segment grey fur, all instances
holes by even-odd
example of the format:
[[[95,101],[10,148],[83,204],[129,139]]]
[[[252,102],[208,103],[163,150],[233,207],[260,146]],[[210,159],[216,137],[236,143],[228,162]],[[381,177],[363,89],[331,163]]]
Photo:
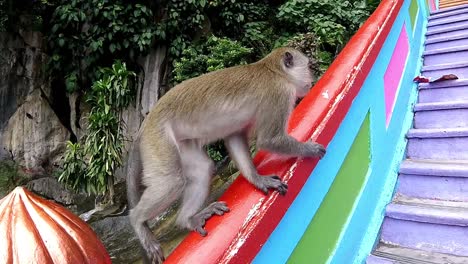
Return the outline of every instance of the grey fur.
[[[246,179],[262,192],[267,193],[271,188],[283,195],[287,193],[287,185],[276,175],[262,176],[258,174],[250,156],[248,141],[249,135],[255,134],[258,147],[274,152],[291,156],[322,157],[325,153],[325,148],[319,144],[312,142],[301,143],[286,133],[287,122],[296,99],[305,95],[310,88],[312,80],[307,57],[295,50],[287,48],[279,48],[257,63],[234,67],[210,73],[188,80],[176,86],[163,96],[152,111],[148,115],[142,127],[131,156],[138,164],[129,171],[128,180],[128,197],[131,208],[130,220],[139,238],[149,260],[153,263],[161,263],[164,259],[160,245],[145,222],[159,215],[178,199],[182,198],[181,208],[176,224],[199,233],[204,237],[207,233],[204,228],[205,222],[213,215],[222,215],[230,210],[224,202],[215,202],[203,208],[207,198],[214,165],[203,149],[203,145],[223,138],[231,156]],[[140,198],[139,186],[141,182],[146,188]],[[285,66],[285,52],[291,61]]]

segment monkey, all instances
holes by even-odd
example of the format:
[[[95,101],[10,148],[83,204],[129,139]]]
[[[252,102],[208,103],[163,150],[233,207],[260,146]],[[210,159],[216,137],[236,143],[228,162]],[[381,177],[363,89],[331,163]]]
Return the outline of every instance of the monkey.
[[[305,96],[311,88],[314,80],[309,58],[299,51],[291,48],[282,47],[275,49],[262,59],[254,63],[227,68],[204,74],[182,82],[171,89],[159,100],[146,117],[139,131],[130,154],[135,166],[129,170],[127,177],[127,191],[130,210],[129,214],[130,222],[139,239],[147,259],[152,263],[162,263],[165,259],[160,245],[145,222],[160,215],[177,200],[182,199],[175,224],[206,236],[207,232],[204,228],[206,220],[215,215],[222,215],[229,211],[227,204],[221,201],[214,202],[202,209],[209,192],[214,165],[204,149],[206,144],[222,139],[232,160],[245,178],[259,190],[266,194],[272,189],[278,191],[282,196],[286,194],[288,186],[277,175],[259,175],[250,156],[248,140],[254,136],[258,148],[289,157],[315,157],[322,158],[326,152],[325,147],[313,141],[301,142],[287,134],[287,122],[297,99]],[[140,190],[142,184],[145,188]]]

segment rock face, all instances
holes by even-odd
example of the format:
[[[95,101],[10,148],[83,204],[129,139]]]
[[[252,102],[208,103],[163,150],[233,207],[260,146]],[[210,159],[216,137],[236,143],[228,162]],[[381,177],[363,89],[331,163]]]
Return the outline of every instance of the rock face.
[[[45,167],[56,164],[59,160],[64,149],[66,140],[70,139],[70,134],[60,121],[50,105],[51,97],[51,91],[50,84],[45,76],[44,66],[47,62],[47,56],[42,51],[42,34],[38,32],[22,32],[15,36],[5,33],[0,33],[0,144],[1,148],[0,157],[13,159],[17,164],[33,172],[39,172]]]
[[[44,80],[42,68],[46,61],[46,55],[41,51],[40,47],[42,36],[39,32],[25,33],[25,39],[5,33],[0,33],[0,125],[0,131],[9,119],[17,109],[24,101],[29,93],[36,89],[42,89],[45,94],[50,94],[50,87]],[[34,45],[30,47],[27,43]]]
[[[27,183],[26,187],[30,190],[40,195],[45,198],[53,200],[66,207],[76,214],[78,215],[88,210],[91,210],[94,206],[94,196],[89,196],[82,193],[77,193],[72,191],[68,189],[62,184],[58,182],[56,178],[50,177],[46,177],[42,178],[36,179]]]
[[[52,166],[58,165],[66,146],[66,142],[70,137],[70,133],[62,124],[39,89],[35,89],[32,93],[28,95],[26,101],[22,104],[8,121],[3,134],[2,143],[3,147],[9,151],[16,162],[27,169],[34,170],[40,170]]]

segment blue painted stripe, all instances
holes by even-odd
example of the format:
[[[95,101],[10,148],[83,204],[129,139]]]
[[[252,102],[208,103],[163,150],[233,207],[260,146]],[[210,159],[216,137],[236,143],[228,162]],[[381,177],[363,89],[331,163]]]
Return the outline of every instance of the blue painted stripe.
[[[370,109],[378,109],[379,113],[371,115],[372,146],[374,155],[372,161],[373,170],[366,186],[361,195],[360,201],[342,239],[331,263],[349,263],[350,258],[356,263],[364,263],[367,256],[372,249],[377,238],[383,218],[385,206],[391,200],[395,187],[399,166],[404,156],[406,144],[405,134],[412,125],[413,114],[412,106],[417,99],[417,86],[412,80],[420,71],[422,67],[422,56],[424,39],[427,23],[427,15],[425,8],[420,8],[418,12],[414,38],[410,43],[410,52],[399,90],[392,120],[385,135],[382,122],[376,115],[383,115],[384,107],[378,104],[376,99]],[[380,56],[390,56],[382,52],[379,56],[370,74],[380,80],[379,74],[383,65]],[[401,17],[402,21],[396,21],[392,31],[398,29],[405,20],[406,30],[410,32],[411,26],[409,14]],[[379,87],[378,83],[371,81],[365,84],[363,89]],[[422,0],[418,0],[420,6],[426,6]]]
[[[371,249],[381,222],[384,202],[390,200],[396,177],[396,168],[400,161],[403,154],[405,145],[403,129],[408,128],[411,123],[408,104],[416,99],[414,85],[409,85],[399,93],[393,118],[386,132],[385,127],[385,116],[383,86],[383,75],[388,64],[403,24],[406,19],[407,32],[412,32],[408,12],[409,0],[404,4],[372,69],[369,76],[333,139],[328,146],[328,152],[334,155],[328,155],[321,160],[313,172],[277,227],[273,232],[252,263],[285,263],[294,249],[316,212],[327,193],[356,136],[359,128],[356,124],[361,124],[366,115],[367,109],[371,109],[372,156],[376,157],[372,162],[372,168],[369,172],[369,180],[354,213],[359,216],[350,219],[347,231],[343,233],[342,242],[335,251],[334,258],[330,260],[336,263],[350,263],[351,259],[362,259]],[[413,34],[409,34],[411,62],[407,69],[421,69],[420,55],[422,51],[421,46],[426,16],[422,7],[418,11],[416,31],[416,43],[412,42]],[[414,74],[414,70],[409,70],[404,73],[403,83],[407,84]],[[364,225],[358,224],[359,229],[352,231],[354,227],[363,220]],[[364,243],[361,248],[354,238]],[[395,154],[393,161],[389,162],[388,157]],[[367,197],[374,197],[374,201],[368,201]],[[372,190],[374,186],[379,186],[378,190]],[[367,228],[371,233],[364,233]],[[351,251],[354,254],[344,254]]]

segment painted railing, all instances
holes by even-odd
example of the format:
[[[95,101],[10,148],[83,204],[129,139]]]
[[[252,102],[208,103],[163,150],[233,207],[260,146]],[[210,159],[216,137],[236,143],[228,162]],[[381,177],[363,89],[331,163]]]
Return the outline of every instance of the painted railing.
[[[294,111],[289,123],[289,133],[300,141],[314,140],[327,146],[327,154],[322,160],[312,159],[283,159],[267,152],[259,152],[254,159],[260,174],[277,174],[290,185],[286,196],[280,196],[275,192],[265,196],[240,176],[219,200],[226,201],[231,210],[227,215],[214,217],[207,222],[206,228],[209,234],[206,238],[192,232],[168,258],[166,263],[348,263],[362,263],[373,247],[383,216],[384,207],[390,201],[395,185],[398,165],[402,160],[406,144],[404,134],[411,125],[411,107],[416,97],[416,86],[411,79],[420,72],[422,48],[429,10],[437,8],[435,0],[383,0],[377,9],[352,38],[327,71]]]

